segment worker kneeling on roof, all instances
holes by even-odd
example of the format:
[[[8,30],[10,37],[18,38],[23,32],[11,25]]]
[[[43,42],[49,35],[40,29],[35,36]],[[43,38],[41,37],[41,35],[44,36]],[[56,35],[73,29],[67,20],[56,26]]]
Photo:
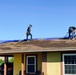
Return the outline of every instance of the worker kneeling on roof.
[[[70,26],[68,30],[69,35],[69,39],[74,39],[75,38],[76,28],[76,27],[72,26]]]

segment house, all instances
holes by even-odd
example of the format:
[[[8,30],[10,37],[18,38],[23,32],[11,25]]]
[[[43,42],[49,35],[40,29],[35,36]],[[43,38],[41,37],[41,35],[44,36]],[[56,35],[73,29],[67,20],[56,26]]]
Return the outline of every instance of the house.
[[[36,40],[30,41],[14,42],[9,42],[0,44],[0,56],[4,56],[5,60],[4,69],[4,75],[6,75],[7,71],[6,72],[7,67],[6,63],[8,62],[8,57],[14,57],[13,68],[13,75],[76,75],[76,40],[60,39],[55,39],[51,40]]]

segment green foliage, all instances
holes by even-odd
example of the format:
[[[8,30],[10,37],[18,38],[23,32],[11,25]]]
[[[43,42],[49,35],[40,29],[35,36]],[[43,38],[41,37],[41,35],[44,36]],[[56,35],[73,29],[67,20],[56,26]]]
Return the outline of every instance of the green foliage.
[[[14,62],[14,58],[12,57],[7,61],[10,62]]]
[[[13,57],[9,57],[8,61],[9,63],[14,62],[14,58]],[[0,59],[0,64],[1,66],[3,62],[4,64],[4,60],[2,59]]]
[[[4,62],[1,58],[0,60],[0,65]]]

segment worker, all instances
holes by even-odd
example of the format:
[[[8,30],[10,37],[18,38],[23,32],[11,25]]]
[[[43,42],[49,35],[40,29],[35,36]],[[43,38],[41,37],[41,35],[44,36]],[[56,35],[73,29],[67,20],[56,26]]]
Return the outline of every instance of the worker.
[[[28,40],[28,36],[30,35],[32,41],[32,37],[31,30],[32,26],[31,23],[27,29],[26,34],[26,40]]]
[[[72,39],[73,41],[76,37],[76,28],[72,33]]]
[[[76,30],[76,27],[72,26],[70,26],[68,30],[69,35],[69,39],[74,39]]]

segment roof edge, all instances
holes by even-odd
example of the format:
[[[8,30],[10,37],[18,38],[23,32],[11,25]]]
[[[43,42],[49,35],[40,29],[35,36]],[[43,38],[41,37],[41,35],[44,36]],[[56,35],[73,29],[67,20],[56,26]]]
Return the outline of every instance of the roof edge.
[[[58,49],[54,50],[7,50],[4,52],[2,52],[4,51],[0,52],[0,54],[4,54],[5,53],[5,54],[14,53],[25,53],[23,52],[27,53],[25,52],[29,53],[27,52],[33,52],[31,53],[35,52],[33,53],[38,52],[54,52],[61,51],[59,52],[68,51],[76,51],[76,49]]]

